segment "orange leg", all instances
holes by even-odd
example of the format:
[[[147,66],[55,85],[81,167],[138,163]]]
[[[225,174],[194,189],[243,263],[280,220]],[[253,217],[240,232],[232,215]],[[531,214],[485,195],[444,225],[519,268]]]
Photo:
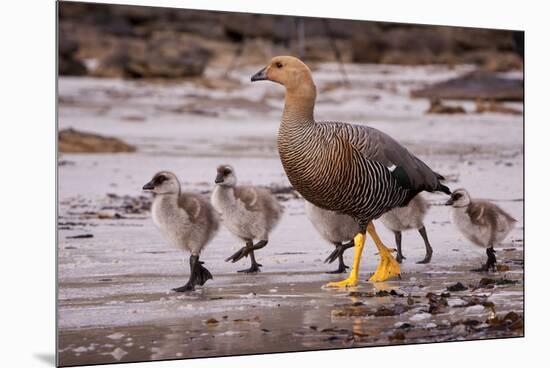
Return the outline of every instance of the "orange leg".
[[[375,228],[372,222],[370,222],[367,227],[367,231],[374,241],[378,249],[381,258],[378,266],[374,274],[370,277],[369,281],[374,282],[380,281],[384,281],[392,277],[399,276],[400,274],[400,267],[398,263],[392,255],[389,249],[384,245],[376,232]]]

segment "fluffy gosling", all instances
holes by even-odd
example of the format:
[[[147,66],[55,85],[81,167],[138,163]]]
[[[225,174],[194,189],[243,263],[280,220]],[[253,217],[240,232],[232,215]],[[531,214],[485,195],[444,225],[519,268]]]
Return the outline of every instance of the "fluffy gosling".
[[[323,238],[335,246],[334,251],[325,259],[325,263],[331,263],[337,259],[340,261],[337,270],[326,272],[332,274],[344,273],[349,267],[345,265],[343,257],[345,250],[354,246],[353,238],[361,229],[355,220],[350,216],[327,210],[322,209],[305,200],[305,212],[307,217],[321,236]]]
[[[425,244],[426,252],[424,259],[416,263],[423,264],[430,263],[433,254],[433,250],[429,242],[426,230],[423,221],[428,210],[429,206],[423,197],[419,194],[412,199],[406,207],[398,207],[384,214],[380,218],[381,222],[390,230],[394,233],[397,250],[397,254],[396,258],[397,262],[401,263],[403,259],[407,259],[403,256],[401,243],[402,237],[402,231],[414,229],[418,230]]]
[[[487,260],[485,264],[480,268],[471,271],[484,272],[496,269],[496,259],[494,246],[504,240],[513,228],[517,221],[511,216],[495,204],[484,200],[473,200],[465,189],[458,189],[453,192],[450,199],[445,204],[451,206],[451,221],[467,239],[476,245],[486,248]]]
[[[222,165],[217,168],[217,174],[215,180],[216,186],[212,194],[211,201],[213,206],[221,215],[223,223],[231,233],[243,240],[246,245],[225,260],[234,263],[243,258],[250,256],[251,262],[250,268],[237,271],[245,273],[254,273],[259,272],[262,265],[256,262],[255,252],[268,244],[268,236],[280,219],[283,211],[282,207],[268,189],[252,186],[237,186],[237,178],[233,167],[229,165]],[[254,245],[254,239],[259,240]]]
[[[152,217],[153,221],[165,238],[174,246],[190,253],[190,274],[188,282],[182,286],[171,290],[178,292],[185,292],[194,290],[196,285],[204,285],[207,280],[213,278],[211,273],[203,266],[203,262],[199,260],[200,253],[217,232],[219,225],[218,216],[208,200],[199,194],[181,192],[180,183],[175,174],[167,171],[161,171],[154,175],[151,181],[143,186],[143,190],[153,192],[155,195],[152,206]]]

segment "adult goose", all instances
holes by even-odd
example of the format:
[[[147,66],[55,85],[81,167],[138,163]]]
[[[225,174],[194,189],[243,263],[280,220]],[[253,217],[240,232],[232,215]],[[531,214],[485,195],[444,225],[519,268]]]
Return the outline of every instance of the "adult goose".
[[[383,281],[391,277],[400,275],[400,268],[390,251],[382,242],[377,234],[372,221],[391,209],[404,206],[421,191],[440,191],[450,194],[450,190],[439,181],[444,179],[387,134],[370,127],[340,122],[315,122],[314,115],[316,89],[310,70],[301,60],[290,56],[279,56],[273,58],[269,64],[252,76],[251,81],[269,80],[285,86],[285,104],[277,140],[278,150],[283,167],[293,187],[308,201],[319,207],[352,216],[363,230],[354,237],[355,252],[353,266],[347,279],[326,285],[333,287],[357,286],[361,258],[366,232],[372,237],[379,251],[381,261],[369,281]]]

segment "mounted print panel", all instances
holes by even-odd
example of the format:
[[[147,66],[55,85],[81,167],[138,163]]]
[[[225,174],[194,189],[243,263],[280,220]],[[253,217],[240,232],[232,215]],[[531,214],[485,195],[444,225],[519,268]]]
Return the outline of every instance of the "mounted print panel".
[[[58,132],[57,357],[59,366],[117,363],[520,337],[524,335],[524,257],[523,32],[395,23],[70,2],[58,2]]]

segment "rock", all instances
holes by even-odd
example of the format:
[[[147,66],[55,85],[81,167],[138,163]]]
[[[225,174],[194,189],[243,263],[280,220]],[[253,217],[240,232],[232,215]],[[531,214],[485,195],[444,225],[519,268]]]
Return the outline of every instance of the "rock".
[[[79,235],[72,236],[68,236],[65,238],[70,239],[80,239],[89,238],[93,238],[93,234],[81,234]]]
[[[73,40],[68,38],[63,32],[60,32],[58,43],[58,71],[59,75],[80,76],[84,75],[88,72],[85,66],[81,61],[77,60],[75,55],[77,52],[79,47],[77,42]]]
[[[478,100],[511,101],[523,101],[523,80],[499,77],[496,73],[479,71],[467,74],[457,78],[442,82],[420,89],[411,91],[411,97],[417,97],[447,99]]]
[[[109,210],[101,210],[96,213],[97,217],[100,219],[119,219],[124,217],[114,210],[107,209]]]
[[[392,341],[396,340],[401,341],[405,339],[405,334],[401,331],[397,331],[388,337],[390,341]]]
[[[376,309],[372,309],[361,303],[362,304],[355,305],[355,304],[344,306],[341,308],[332,310],[331,313],[332,317],[359,317],[372,316],[379,317],[392,316],[399,315],[409,310],[409,306],[398,304],[390,306],[391,307],[382,306]]]
[[[96,134],[83,132],[70,128],[59,131],[59,137],[58,141],[59,147],[59,152],[66,153],[108,153],[131,152],[135,152],[136,148],[128,144],[117,138],[111,137],[107,137]]]
[[[394,327],[401,329],[409,329],[413,327],[410,323],[404,322],[396,322],[394,325]]]
[[[479,283],[478,286],[480,288],[492,288],[496,285],[500,286],[517,284],[520,281],[514,280],[510,280],[505,278],[495,279],[486,278],[482,278]]]
[[[516,115],[521,115],[523,112],[519,110],[499,104],[494,101],[476,100],[476,108],[475,113],[485,113],[487,112],[492,113],[496,113]]]
[[[521,57],[515,53],[512,32],[477,29],[470,29],[454,27],[401,25],[400,26],[383,23],[371,23],[367,24],[355,23],[355,30],[352,42],[353,58],[354,62],[384,63],[406,65],[431,64],[476,64],[486,70],[499,71],[521,68],[522,62]]]
[[[210,325],[216,325],[220,322],[214,318],[211,318],[207,320],[206,319],[205,324]]]
[[[128,354],[127,352],[122,349],[118,347],[109,353],[105,353],[103,354],[112,355],[118,362],[123,357]]]
[[[447,287],[447,290],[451,292],[456,292],[463,291],[468,289],[469,288],[459,282],[457,282],[457,283],[451,286]]]
[[[465,308],[464,313],[469,314],[477,314],[483,312],[485,308],[481,305],[475,305]]]
[[[422,312],[417,314],[416,314],[409,318],[409,320],[414,321],[418,321],[430,319],[432,318],[432,315],[430,313],[426,313]]]
[[[107,198],[103,200],[104,206],[100,209],[105,210],[113,210],[118,213],[129,214],[143,214],[150,211],[152,203],[152,196],[146,195],[139,195],[135,196],[125,195],[119,195],[112,193],[108,193]]]
[[[445,312],[448,305],[446,297],[434,294],[435,293],[429,293],[425,296],[428,298],[429,304],[429,308],[428,312],[431,314],[437,314]]]
[[[462,299],[458,299],[454,298],[452,299],[448,299],[448,305],[451,307],[462,307],[467,305],[468,303],[468,302]]]
[[[466,326],[462,324],[458,324],[451,329],[451,333],[454,335],[459,335],[457,336],[463,335],[467,333]]]
[[[523,317],[514,311],[510,311],[506,315],[502,316],[496,316],[487,320],[489,328],[499,330],[523,330],[524,325],[523,321]]]
[[[94,76],[107,77],[138,78],[180,78],[201,76],[212,54],[210,50],[200,45],[182,33],[166,31],[154,33],[150,39],[143,41],[134,39],[124,41],[107,56],[102,60],[94,72]]]
[[[498,272],[505,272],[510,270],[510,267],[506,265],[502,264],[497,264],[496,268]]]
[[[461,114],[466,113],[466,112],[462,106],[456,106],[444,105],[441,100],[437,98],[434,98],[430,100],[430,106],[426,113],[437,114]]]

